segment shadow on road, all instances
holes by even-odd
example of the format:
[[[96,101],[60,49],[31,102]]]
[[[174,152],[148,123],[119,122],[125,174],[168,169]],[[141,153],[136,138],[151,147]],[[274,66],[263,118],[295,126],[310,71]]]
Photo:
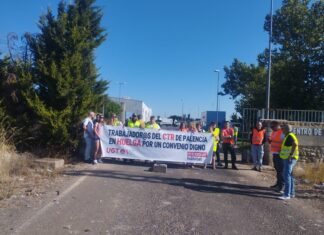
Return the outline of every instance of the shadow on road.
[[[94,177],[101,177],[118,180],[125,180],[129,181],[150,183],[159,184],[166,184],[179,187],[183,187],[187,189],[201,192],[206,193],[212,193],[231,194],[273,199],[277,199],[278,194],[266,187],[247,185],[236,183],[232,183],[213,181],[206,180],[202,179],[192,178],[184,178],[178,177],[174,174],[174,178],[157,175],[151,175],[151,173],[136,174],[128,172],[107,170],[93,169],[94,170],[89,169],[81,171],[77,174],[78,176],[83,175]],[[67,175],[71,175],[76,176],[75,172],[66,172]]]

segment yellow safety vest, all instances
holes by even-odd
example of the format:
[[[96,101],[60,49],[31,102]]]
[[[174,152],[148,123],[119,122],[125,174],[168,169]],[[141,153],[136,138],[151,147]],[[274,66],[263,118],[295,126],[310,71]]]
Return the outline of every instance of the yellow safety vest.
[[[121,124],[119,120],[114,120],[113,126],[120,126]]]
[[[238,134],[238,128],[236,127],[234,127],[234,136],[236,136],[237,138]]]
[[[216,137],[218,136],[219,138],[220,130],[219,128],[215,128],[214,132],[213,130],[214,142],[213,151],[216,152],[217,150],[217,145],[219,141]]]
[[[135,126],[135,124],[137,121],[135,123],[131,120],[129,120],[128,123],[127,127],[128,126],[130,128],[134,128]]]
[[[280,158],[283,159],[288,159],[290,155],[292,147],[293,146],[285,146],[286,141],[289,136],[291,136],[294,140],[297,145],[292,157],[296,159],[297,161],[299,158],[298,141],[298,140],[294,133],[290,132],[285,138],[283,142],[282,142],[280,154]]]
[[[160,126],[156,123],[152,124],[150,122],[146,123],[146,124],[145,128],[152,129],[160,129]]]
[[[141,121],[137,120],[134,125],[134,127],[139,128],[141,127]]]

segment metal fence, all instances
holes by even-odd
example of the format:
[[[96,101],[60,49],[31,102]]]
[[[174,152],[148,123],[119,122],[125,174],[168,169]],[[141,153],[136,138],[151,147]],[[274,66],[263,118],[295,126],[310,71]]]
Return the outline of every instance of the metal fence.
[[[323,123],[324,121],[324,111],[304,110],[298,110],[278,109],[273,109],[275,110],[270,110],[270,111],[269,115],[270,119],[275,119],[291,121],[310,122]],[[242,136],[243,140],[248,138],[248,133],[251,129],[254,125],[255,127],[256,122],[262,119],[265,119],[265,109],[245,108],[243,109],[243,113],[242,120],[243,118],[242,129]]]

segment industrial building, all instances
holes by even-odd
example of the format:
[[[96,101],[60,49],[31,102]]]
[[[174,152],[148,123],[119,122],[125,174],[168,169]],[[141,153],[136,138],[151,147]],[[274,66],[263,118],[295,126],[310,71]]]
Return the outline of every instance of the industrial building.
[[[150,120],[150,116],[152,116],[152,109],[146,105],[143,101],[125,98],[108,97],[111,99],[111,100],[117,103],[121,104],[122,110],[123,110],[120,119],[123,121],[127,119],[129,117],[134,113],[138,115],[139,114],[143,115],[142,116],[144,121],[146,122]]]
[[[222,126],[223,124],[226,120],[226,112],[224,111],[206,111],[201,113],[201,120],[203,124],[203,126],[209,126],[211,122],[219,123],[218,124],[218,126]]]

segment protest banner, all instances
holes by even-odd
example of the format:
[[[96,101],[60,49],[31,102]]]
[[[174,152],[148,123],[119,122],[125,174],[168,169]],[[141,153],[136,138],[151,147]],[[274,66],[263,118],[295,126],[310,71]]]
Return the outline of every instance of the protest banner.
[[[195,133],[175,131],[166,130],[144,129],[135,128],[117,127],[105,125],[101,130],[101,141],[102,157],[119,158],[144,160],[168,162],[201,163],[211,163],[213,151],[213,144],[214,140],[212,134],[208,133]]]

